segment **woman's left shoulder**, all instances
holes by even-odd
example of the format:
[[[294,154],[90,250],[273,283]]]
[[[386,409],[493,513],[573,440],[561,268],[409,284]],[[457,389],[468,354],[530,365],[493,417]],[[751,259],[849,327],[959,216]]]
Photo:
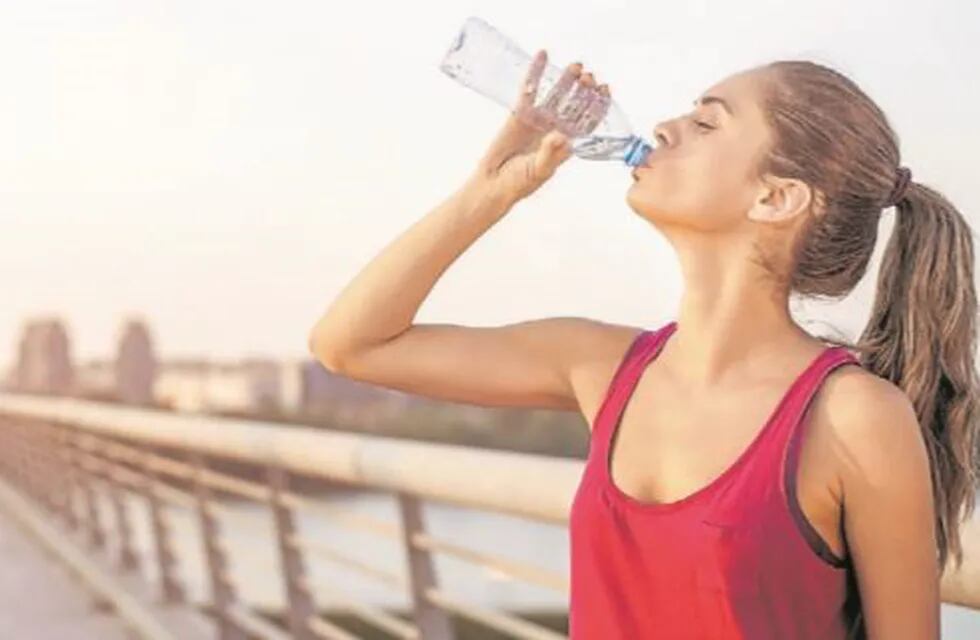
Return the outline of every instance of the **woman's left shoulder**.
[[[856,361],[838,367],[829,374],[823,385],[821,392],[825,397],[827,408],[840,418],[863,418],[883,411],[888,415],[910,409],[912,405],[911,400],[904,390],[891,381],[875,374]]]
[[[921,444],[921,433],[914,405],[905,391],[891,381],[881,377],[860,366],[841,366],[834,370],[825,381],[820,393],[820,421],[825,429],[846,449],[853,453],[862,452],[873,457],[882,453],[882,443],[886,441],[892,446],[918,448]]]

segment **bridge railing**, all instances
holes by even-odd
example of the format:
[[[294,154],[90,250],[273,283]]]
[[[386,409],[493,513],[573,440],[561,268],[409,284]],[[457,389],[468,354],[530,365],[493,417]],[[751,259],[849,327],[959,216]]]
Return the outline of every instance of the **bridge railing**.
[[[145,503],[153,542],[154,574],[161,601],[182,603],[188,596],[179,576],[171,516],[174,510],[191,511],[197,522],[210,588],[209,607],[224,639],[252,637],[347,640],[358,636],[320,613],[319,600],[325,596],[384,637],[441,640],[454,637],[452,615],[516,638],[538,640],[565,638],[563,633],[515,614],[466,602],[441,587],[434,569],[433,554],[441,554],[504,574],[510,578],[567,595],[567,575],[465,544],[465,540],[439,538],[428,532],[421,508],[426,500],[557,524],[566,524],[569,506],[583,468],[581,461],[342,433],[277,424],[128,408],[71,399],[0,394],[0,467],[72,529],[83,531],[91,547],[113,551],[122,571],[137,569],[140,559],[133,542],[133,499]],[[284,602],[283,627],[273,624],[240,597],[223,535],[229,509],[224,495],[264,504],[271,515]],[[407,570],[401,573],[357,559],[354,553],[302,535],[296,518],[309,512],[359,534],[399,544]],[[389,494],[397,499],[399,521],[394,523],[313,498],[292,488],[297,478],[313,478]],[[341,586],[312,582],[309,567],[314,559],[337,565],[406,595],[412,607],[407,618],[349,597]],[[959,571],[943,577],[943,601],[980,609],[980,528],[964,531],[968,557]],[[259,471],[246,477],[220,469],[219,460],[244,463]]]
[[[354,639],[356,635],[320,614],[319,596],[344,605],[345,612],[388,637],[440,639],[453,637],[452,615],[516,638],[550,640],[566,637],[562,632],[514,614],[465,601],[439,586],[432,557],[438,553],[567,596],[568,576],[499,553],[476,549],[461,540],[436,537],[425,528],[422,501],[434,501],[556,524],[564,523],[582,462],[539,456],[330,432],[311,428],[136,409],[63,398],[0,394],[0,464],[39,502],[58,515],[68,528],[82,531],[91,547],[113,552],[122,571],[139,569],[140,555],[134,547],[133,499],[145,503],[154,548],[152,569],[162,602],[184,602],[189,596],[180,579],[171,516],[174,510],[192,511],[197,521],[210,589],[209,608],[225,637]],[[230,510],[225,495],[266,505],[272,520],[281,576],[286,630],[272,624],[240,598],[223,535]],[[396,542],[403,550],[405,573],[366,563],[347,550],[301,535],[296,518],[308,512],[361,535]],[[407,595],[411,608],[409,619],[349,598],[338,585],[312,582],[308,564],[314,560],[328,562]],[[291,490],[296,478],[315,478],[392,495],[397,501],[399,522],[390,522]],[[259,471],[245,477],[219,470],[221,460],[249,464]]]

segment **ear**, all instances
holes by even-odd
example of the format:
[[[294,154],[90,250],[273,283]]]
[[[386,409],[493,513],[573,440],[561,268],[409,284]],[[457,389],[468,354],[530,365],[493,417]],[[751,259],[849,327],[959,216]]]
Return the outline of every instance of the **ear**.
[[[767,175],[762,180],[757,196],[748,212],[748,217],[753,220],[761,222],[781,222],[790,220],[807,211],[813,201],[813,191],[807,183],[797,179],[776,177]]]

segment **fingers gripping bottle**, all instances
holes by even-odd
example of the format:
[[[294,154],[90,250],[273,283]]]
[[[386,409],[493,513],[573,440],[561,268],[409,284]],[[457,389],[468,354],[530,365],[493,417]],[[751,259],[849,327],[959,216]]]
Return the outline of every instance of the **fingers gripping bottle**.
[[[513,108],[517,103],[533,58],[492,26],[476,16],[466,21],[441,62],[440,69],[454,79],[507,108]],[[567,130],[572,140],[572,152],[580,158],[592,160],[620,160],[629,166],[641,165],[651,150],[651,145],[635,133],[622,111],[609,97],[583,91],[568,91],[551,105],[557,113],[571,116],[575,126]],[[562,75],[562,70],[548,63],[541,76],[538,87],[538,95],[545,95],[544,104],[554,99],[549,94]]]

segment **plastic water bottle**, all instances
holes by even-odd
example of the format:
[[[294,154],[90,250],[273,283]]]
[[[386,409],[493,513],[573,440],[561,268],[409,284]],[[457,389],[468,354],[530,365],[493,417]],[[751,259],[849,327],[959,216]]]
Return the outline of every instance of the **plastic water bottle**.
[[[480,18],[470,17],[466,21],[444,57],[439,68],[448,75],[468,87],[508,108],[516,106],[533,58],[504,35]],[[605,112],[605,116],[589,133],[570,131],[573,153],[579,157],[591,160],[620,160],[631,166],[637,166],[643,162],[651,150],[651,145],[633,132],[630,124],[620,108],[608,98],[602,98],[606,101],[599,105]],[[561,77],[563,70],[549,63],[542,74],[538,88],[538,96],[546,95]],[[564,100],[575,100],[574,91],[569,91]],[[560,108],[575,108],[576,105],[562,104]],[[586,129],[592,125],[587,122],[581,129]]]

